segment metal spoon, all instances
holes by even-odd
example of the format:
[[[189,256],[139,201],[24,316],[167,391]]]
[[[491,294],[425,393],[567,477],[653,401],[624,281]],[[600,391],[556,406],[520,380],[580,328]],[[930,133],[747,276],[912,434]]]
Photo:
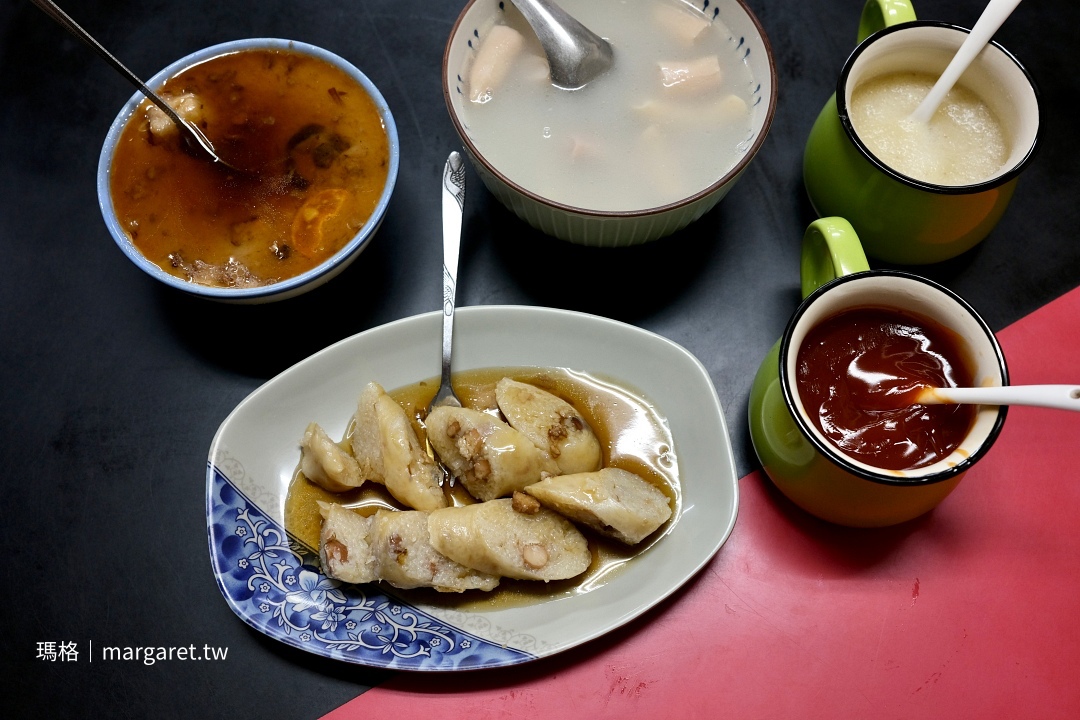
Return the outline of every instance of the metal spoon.
[[[943,100],[970,64],[992,38],[995,33],[1018,5],[1021,0],[990,0],[980,17],[944,71],[926,96],[910,117],[913,122],[928,123]]]
[[[51,0],[30,0],[35,5],[72,34],[92,48],[116,70],[133,84],[169,118],[177,127],[184,142],[185,149],[198,158],[208,160],[234,172],[243,172],[223,160],[215,151],[211,143],[197,126],[178,115],[170,105],[148,87],[94,38]]]
[[[611,45],[568,14],[552,0],[511,0],[536,32],[548,60],[551,80],[558,87],[570,90],[579,89],[609,68],[613,62],[613,51]]]
[[[461,403],[454,393],[451,382],[451,363],[457,272],[465,191],[465,169],[461,155],[454,150],[449,156],[444,167],[442,201],[443,235],[443,301],[441,385],[429,408],[444,405],[462,407]]]
[[[454,150],[449,156],[444,167],[442,199],[443,239],[443,302],[441,368],[441,382],[435,397],[421,415],[424,419],[432,408],[445,405],[455,407],[463,406],[452,387],[452,353],[454,317],[456,302],[456,285],[465,191],[465,169],[461,155]],[[453,475],[444,467],[439,483],[441,487],[448,476],[451,488],[454,483]],[[428,446],[429,454],[436,457],[429,441]]]

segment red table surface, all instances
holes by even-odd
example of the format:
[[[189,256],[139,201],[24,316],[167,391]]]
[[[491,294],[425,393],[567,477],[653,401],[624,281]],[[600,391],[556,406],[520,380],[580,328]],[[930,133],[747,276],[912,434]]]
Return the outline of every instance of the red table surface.
[[[749,717],[1080,717],[1080,440],[1080,413],[1014,406],[995,446],[936,510],[903,526],[867,531],[832,526],[808,516],[781,496],[760,471],[740,479],[740,512],[732,535],[709,565],[674,596],[633,623],[587,645],[516,668],[442,675],[402,673],[325,716],[331,720],[422,715],[443,720],[525,717],[648,718],[716,717],[726,711]],[[1080,287],[999,333],[1014,384],[1076,382],[1080,376]],[[741,414],[731,413],[730,422],[743,422]]]

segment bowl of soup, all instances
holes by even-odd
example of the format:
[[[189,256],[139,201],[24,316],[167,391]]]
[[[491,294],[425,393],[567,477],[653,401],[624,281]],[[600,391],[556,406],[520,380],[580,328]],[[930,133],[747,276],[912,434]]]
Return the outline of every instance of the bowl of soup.
[[[681,0],[563,0],[560,6],[614,46],[614,64],[608,71],[577,90],[555,87],[550,80],[546,58],[533,31],[513,4],[496,0],[470,0],[458,18],[443,55],[444,94],[449,114],[477,173],[491,193],[522,220],[549,235],[580,244],[610,247],[640,244],[672,234],[711,210],[734,186],[760,148],[772,123],[777,96],[775,67],[770,44],[758,20],[741,0],[692,5]]]
[[[103,218],[118,246],[137,267],[170,287],[222,302],[255,303],[287,299],[325,283],[348,266],[370,242],[386,213],[398,172],[399,146],[395,122],[386,101],[371,80],[345,59],[315,46],[283,39],[247,39],[211,46],[176,61],[146,82],[182,116],[204,132],[229,168],[186,151],[174,122],[138,92],[121,109],[107,134],[98,165],[98,195]]]

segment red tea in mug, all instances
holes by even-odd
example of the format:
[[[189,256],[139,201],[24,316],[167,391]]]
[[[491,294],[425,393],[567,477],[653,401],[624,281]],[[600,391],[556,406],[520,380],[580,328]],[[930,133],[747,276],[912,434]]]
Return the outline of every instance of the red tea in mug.
[[[973,374],[964,357],[960,337],[934,320],[894,308],[865,307],[842,311],[823,320],[808,332],[797,355],[796,385],[808,416],[823,435],[844,454],[870,466],[890,470],[908,470],[930,465],[949,456],[961,444],[975,422],[976,407],[972,405],[909,405],[916,393],[926,386],[945,387],[972,386]]]

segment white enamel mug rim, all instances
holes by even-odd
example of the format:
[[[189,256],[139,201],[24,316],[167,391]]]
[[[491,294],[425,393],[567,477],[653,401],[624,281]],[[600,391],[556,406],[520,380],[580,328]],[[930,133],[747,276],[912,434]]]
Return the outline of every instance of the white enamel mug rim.
[[[400,147],[395,121],[386,100],[376,86],[362,71],[345,59],[323,48],[298,41],[274,38],[251,38],[224,42],[195,51],[173,62],[146,81],[146,85],[153,89],[159,88],[171,77],[198,64],[223,55],[252,50],[273,50],[299,53],[320,59],[345,72],[362,87],[372,100],[381,119],[388,139],[389,163],[386,182],[370,217],[350,240],[334,255],[308,271],[273,284],[250,288],[213,287],[190,282],[169,273],[147,258],[136,248],[119,221],[112,203],[110,181],[112,158],[121,135],[132,115],[146,98],[141,92],[136,91],[123,106],[108,130],[99,158],[97,173],[97,190],[100,210],[108,230],[123,253],[138,267],[156,280],[187,293],[227,303],[259,303],[281,300],[299,295],[325,283],[345,269],[365,248],[378,229],[386,213],[396,182],[400,160]]]
[[[612,211],[589,209],[562,203],[546,198],[518,184],[493,165],[476,145],[454,104],[455,98],[452,79],[458,76],[458,69],[451,71],[452,54],[456,55],[463,27],[467,27],[472,11],[486,0],[468,0],[452,27],[443,55],[442,70],[443,94],[450,118],[470,157],[480,162],[486,171],[496,178],[512,191],[538,204],[561,211],[588,218],[638,218],[658,215],[686,207],[717,193],[737,180],[760,150],[772,126],[778,100],[776,61],[770,42],[760,21],[743,0],[722,0],[718,5],[738,7],[755,31],[767,61],[768,77],[757,77],[758,82],[767,86],[768,103],[764,113],[756,115],[753,124],[754,140],[735,165],[718,180],[697,192],[679,200],[655,207],[636,210]],[[720,17],[727,21],[724,10],[720,9]]]
[[[781,389],[786,404],[802,434],[826,458],[850,474],[882,484],[897,486],[925,485],[949,479],[967,470],[989,451],[1000,432],[1007,414],[1008,406],[979,406],[973,427],[960,447],[949,456],[925,467],[899,471],[878,468],[852,458],[834,446],[810,419],[795,386],[798,351],[809,330],[827,317],[846,309],[860,307],[894,307],[934,319],[963,338],[966,358],[974,365],[974,385],[1000,386],[1009,384],[1008,371],[1003,352],[991,328],[963,298],[938,283],[914,274],[892,270],[869,270],[850,274],[835,279],[817,289],[804,300],[790,320],[781,341],[779,367]]]
[[[940,73],[971,30],[944,22],[918,20],[891,26],[872,34],[856,47],[846,61],[837,81],[835,99],[840,122],[850,140],[873,165],[888,176],[906,185],[938,194],[973,194],[1001,186],[1019,175],[1031,160],[1037,148],[1040,123],[1040,103],[1038,87],[1029,72],[1011,52],[995,41],[988,44],[960,79],[961,84],[972,84],[975,91],[1011,130],[1012,146],[1009,159],[998,172],[983,182],[956,186],[935,184],[904,175],[878,158],[859,137],[851,122],[849,111],[851,94],[863,77],[879,75],[904,68]],[[912,43],[941,52],[911,54],[900,66],[889,64],[889,56],[896,57],[898,48],[911,48]],[[1006,83],[991,96],[991,85]],[[916,68],[906,64],[910,60],[923,65]]]

